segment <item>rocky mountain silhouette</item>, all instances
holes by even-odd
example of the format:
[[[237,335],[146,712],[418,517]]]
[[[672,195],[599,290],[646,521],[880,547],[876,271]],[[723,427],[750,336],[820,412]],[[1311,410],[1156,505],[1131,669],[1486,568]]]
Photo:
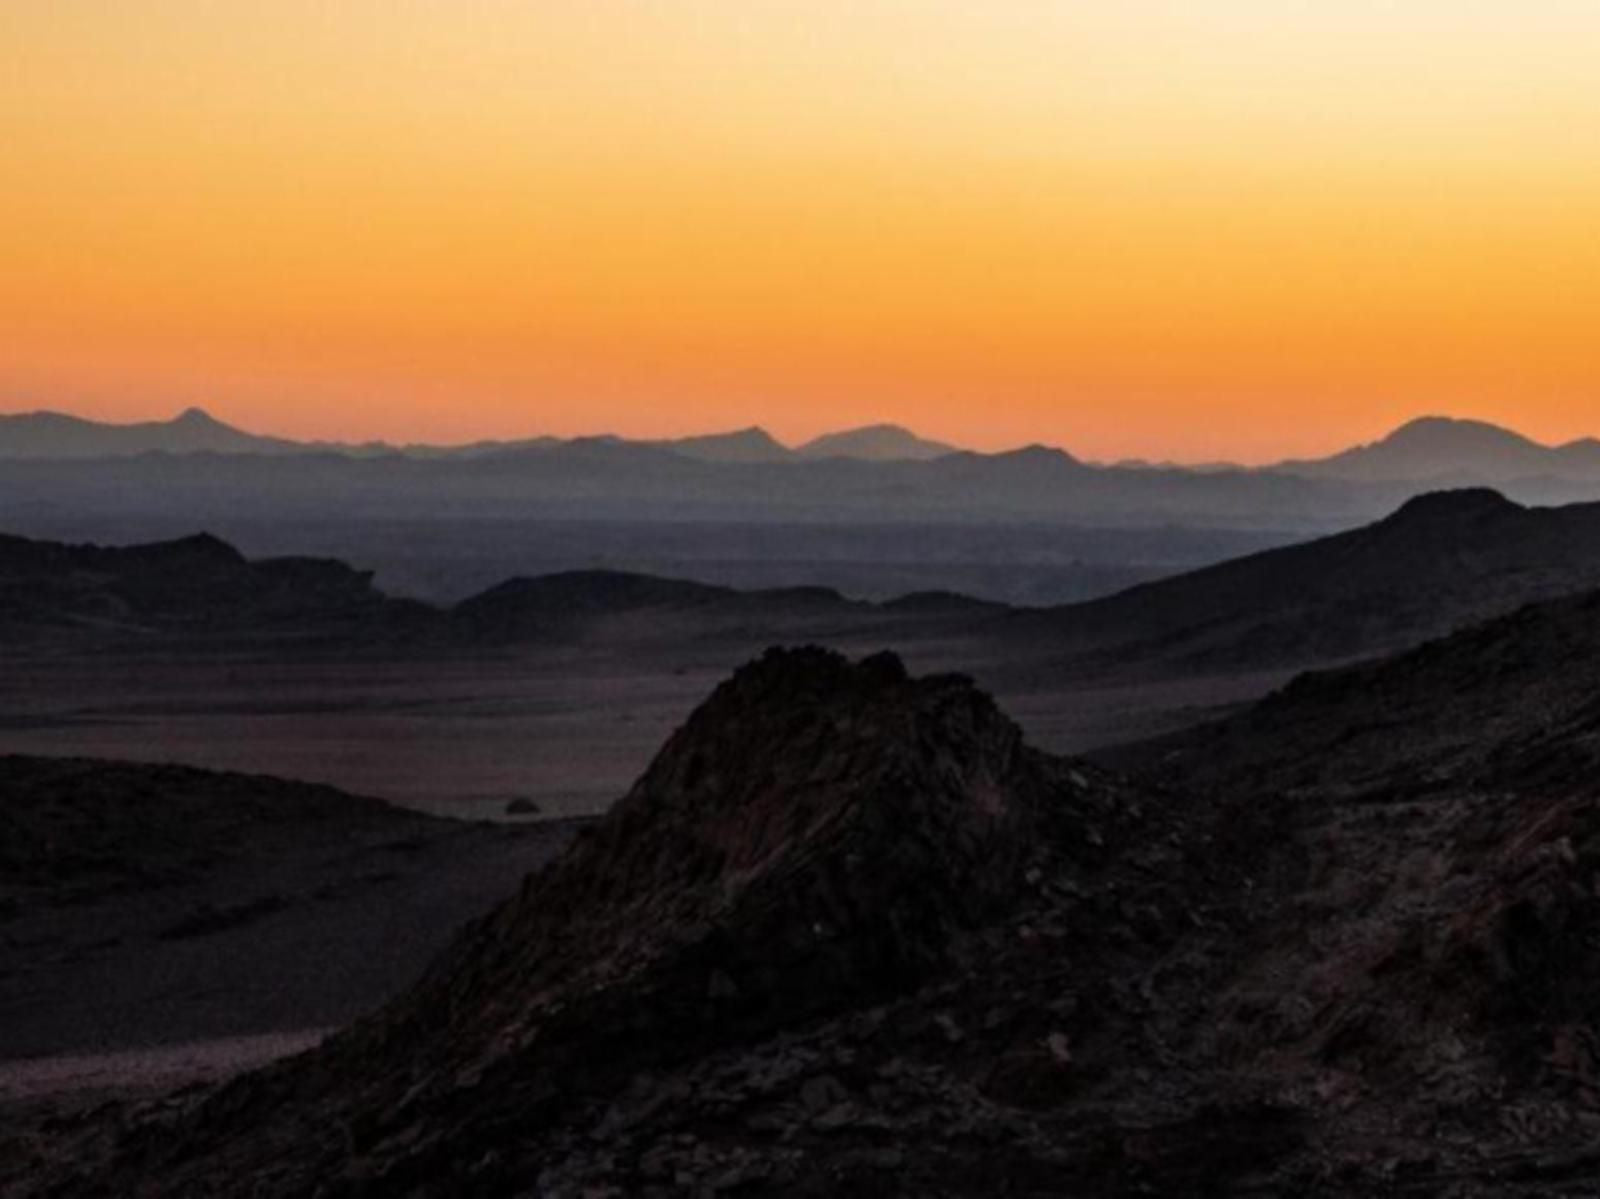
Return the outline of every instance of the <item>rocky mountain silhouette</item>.
[[[1181,791],[1035,752],[982,692],[960,677],[913,679],[888,655],[852,664],[820,650],[774,651],[725,682],[688,721],[612,814],[449,949],[414,990],[317,1050],[203,1095],[72,1126],[35,1165],[23,1194],[216,1193],[247,1180],[254,1195],[869,1194],[1396,1194],[1465,1196],[1579,1194],[1592,1182],[1597,1022],[1600,814],[1587,761],[1599,599],[1590,596],[1523,613],[1369,669],[1311,680],[1330,738],[1271,737],[1273,723],[1311,710],[1293,687],[1251,715],[1280,762],[1270,773],[1237,756],[1209,766],[1206,740],[1177,747]],[[1537,674],[1561,678],[1550,704],[1482,732],[1454,757],[1392,758],[1381,787],[1363,786],[1370,760],[1354,748],[1289,787],[1339,737],[1363,736],[1361,698],[1390,685],[1412,693],[1377,736],[1395,744],[1474,724],[1474,712],[1519,705]]]
[[[1161,821],[1094,768],[1055,761],[1030,749],[988,698],[959,676],[912,680],[889,654],[852,664],[823,650],[774,651],[721,686],[673,737],[635,787],[604,820],[503,907],[468,930],[413,992],[308,1057],[236,1084],[180,1126],[152,1134],[100,1175],[112,1187],[143,1175],[178,1193],[249,1175],[273,1194],[299,1194],[316,1181],[382,1193],[512,1193],[520,1187],[567,1194],[608,1173],[579,1146],[602,1128],[655,1156],[627,1168],[641,1182],[671,1182],[680,1169],[672,1137],[653,1152],[650,1123],[692,1115],[690,1072],[714,1061],[730,1080],[701,1094],[707,1102],[755,1105],[736,1124],[757,1128],[801,1104],[813,1137],[857,1143],[850,1171],[865,1185],[894,1165],[865,1146],[884,1139],[859,1097],[819,1046],[840,1035],[863,1047],[862,1075],[881,1073],[889,1092],[930,1107],[929,1136],[957,1121],[990,1124],[985,1113],[960,1110],[982,1080],[935,1079],[926,1072],[971,1036],[1019,1038],[1016,1088],[1048,1087],[1057,1059],[1001,1020],[982,1030],[942,987],[968,974],[981,989],[1009,986],[1020,963],[986,961],[998,929],[1023,912],[1037,911],[1041,928],[1019,956],[1039,964],[1044,946],[1095,925],[1090,911],[1056,912],[1048,895],[1089,894],[1116,866],[1118,852]],[[703,1169],[727,1176],[771,1167],[732,1142],[698,1149]],[[934,1050],[927,1062],[899,1061],[870,1047],[875,1034],[904,1021],[912,1041]],[[916,1022],[888,1007],[918,995]],[[804,1155],[785,1150],[796,1183]],[[1047,1010],[1026,1018],[1030,1024],[1063,1018]]]

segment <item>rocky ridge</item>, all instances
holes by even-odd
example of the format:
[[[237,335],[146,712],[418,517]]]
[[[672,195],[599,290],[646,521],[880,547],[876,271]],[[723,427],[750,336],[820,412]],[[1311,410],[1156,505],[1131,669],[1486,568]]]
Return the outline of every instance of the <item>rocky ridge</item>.
[[[1389,739],[1432,737],[1440,749],[1408,773],[1404,755],[1350,750],[1324,775],[1265,774],[1241,757],[1144,784],[1032,750],[990,700],[959,676],[911,679],[889,655],[852,664],[822,650],[773,651],[715,691],[607,818],[453,945],[416,989],[315,1052],[204,1095],[100,1119],[35,1145],[25,1195],[227,1194],[245,1178],[256,1195],[393,1196],[1198,1194],[1491,1196],[1589,1193],[1600,1109],[1600,802],[1572,746],[1590,707],[1581,671],[1523,720],[1483,727],[1492,744],[1452,744],[1444,734],[1495,702],[1508,678],[1559,677],[1575,643],[1600,644],[1592,599],[1509,619],[1360,676],[1359,688],[1415,687],[1415,705],[1397,705]],[[1322,706],[1320,747],[1361,743],[1357,688]],[[1291,688],[1252,715],[1263,731],[1299,701]],[[1500,665],[1473,673],[1478,637],[1497,644]]]

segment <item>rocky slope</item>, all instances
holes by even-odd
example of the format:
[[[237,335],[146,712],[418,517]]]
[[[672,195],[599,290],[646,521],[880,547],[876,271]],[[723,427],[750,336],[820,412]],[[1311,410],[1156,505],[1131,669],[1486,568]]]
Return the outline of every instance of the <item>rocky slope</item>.
[[[315,1052],[205,1095],[13,1139],[5,1149],[18,1195],[172,1194],[343,1195],[1011,1194],[1538,1195],[1591,1193],[1600,1118],[1600,814],[1588,755],[1600,598],[1529,611],[1373,667],[1304,681],[1219,732],[1141,755],[1169,773],[1144,785],[1032,750],[986,697],[959,676],[910,679],[888,655],[853,664],[823,651],[774,651],[716,690],[607,818],[453,946],[416,989]]]
[[[1010,622],[1009,637],[1061,668],[1079,672],[1145,675],[1301,666],[1394,650],[1525,604],[1600,585],[1600,504],[1578,504],[1554,508],[1525,508],[1490,489],[1470,489],[1418,495],[1384,519],[1349,532],[1238,558],[1081,604],[1018,615]]]
[[[1600,592],[1591,591],[1522,607],[1498,618],[1422,644],[1399,655],[1297,677],[1288,686],[1235,717],[1151,743],[1104,751],[1104,760],[1149,766],[1186,785],[1262,794],[1342,794],[1354,799],[1384,798],[1412,790],[1421,795],[1465,787],[1553,785],[1581,782],[1600,758],[1600,713],[1592,700],[1600,683]]]
[[[916,1173],[928,1183],[963,1159],[968,1138],[1008,1140],[1077,1075],[1110,1077],[1102,1056],[1121,1057],[1119,1003],[1080,1000],[1075,978],[1089,984],[1189,920],[1167,893],[1188,869],[1167,835],[1186,820],[1093,771],[1033,752],[987,698],[957,676],[911,681],[888,655],[853,665],[822,651],[774,652],[717,689],[608,818],[449,951],[413,993],[311,1056],[237,1083],[168,1128],[141,1124],[97,1177],[110,1190],[157,1178],[166,1193],[207,1193],[245,1175],[265,1194],[305,1194],[321,1179],[330,1193],[487,1194],[674,1185],[678,1175],[798,1186],[830,1177],[873,1187],[899,1170],[891,1144],[949,1142]],[[1116,880],[1151,871],[1171,878],[1128,907]]]
[[[410,985],[459,927],[514,888],[525,872],[550,859],[572,832],[562,821],[483,826],[435,817],[325,787],[258,776],[127,762],[0,755],[0,1127],[8,1124],[9,1069],[16,1059],[105,1052],[242,1035],[301,1032],[348,1021]]]

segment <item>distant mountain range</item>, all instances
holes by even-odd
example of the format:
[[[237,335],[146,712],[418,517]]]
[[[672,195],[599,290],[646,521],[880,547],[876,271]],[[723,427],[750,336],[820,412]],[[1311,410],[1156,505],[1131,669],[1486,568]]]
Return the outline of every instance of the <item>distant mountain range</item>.
[[[1428,418],[1411,422],[1380,441],[1325,458],[1258,468],[1092,463],[1041,444],[990,454],[958,449],[885,424],[840,432],[791,448],[758,428],[667,441],[542,437],[450,447],[302,442],[252,435],[193,409],[168,422],[111,426],[47,412],[0,418],[0,520],[11,531],[44,539],[133,541],[165,539],[204,527],[260,556],[315,551],[373,564],[388,584],[440,600],[458,600],[510,575],[606,567],[752,586],[831,585],[881,597],[903,590],[947,589],[1029,604],[1081,598],[1258,547],[1304,540],[1377,520],[1420,492],[1491,485],[1516,504],[1559,505],[1600,500],[1600,442],[1581,441],[1551,448],[1483,423]]]
[[[944,593],[921,593],[877,604],[850,599],[827,587],[733,588],[620,571],[592,570],[513,578],[449,607],[391,598],[372,585],[370,576],[337,560],[297,557],[251,560],[209,534],[120,549],[0,537],[0,635],[13,642],[81,643],[255,637],[302,642],[432,646],[456,644],[675,642],[735,629],[758,644],[865,633],[897,645],[937,627],[981,645],[973,659],[1043,676],[1132,679],[1249,673],[1331,663],[1406,646],[1526,604],[1600,586],[1600,503],[1528,509],[1488,489],[1427,493],[1369,526],[1167,577],[1088,602],[1027,610]]]
[[[152,453],[181,454],[334,454],[357,457],[392,455],[428,458],[474,458],[548,448],[565,443],[563,438],[543,437],[449,445],[299,441],[247,432],[221,421],[201,408],[189,408],[170,420],[120,424],[95,421],[52,410],[0,416],[0,459],[71,459],[121,457]],[[656,448],[704,462],[753,463],[839,458],[871,461],[926,460],[957,452],[957,447],[921,438],[905,428],[890,424],[878,424],[826,434],[791,449],[759,427],[666,440],[633,440],[610,436],[569,439]]]
[[[565,439],[548,436],[447,445],[300,441],[251,433],[220,421],[202,409],[190,408],[170,420],[114,425],[51,410],[0,416],[0,459],[71,459],[121,457],[145,454],[331,454],[354,457],[389,456],[472,459],[588,445],[647,448],[706,463],[758,464],[842,459],[873,462],[929,461],[971,451],[922,437],[896,424],[878,424],[828,433],[791,448],[760,427],[671,439],[630,439],[608,435]],[[1156,463],[1130,459],[1097,469],[1164,473],[1273,473],[1358,483],[1423,482],[1440,485],[1491,485],[1527,480],[1600,480],[1600,440],[1588,438],[1547,446],[1512,430],[1481,421],[1429,416],[1409,421],[1381,439],[1317,459],[1294,459],[1254,468],[1219,461],[1200,464]],[[1070,458],[1062,451],[1028,447]]]

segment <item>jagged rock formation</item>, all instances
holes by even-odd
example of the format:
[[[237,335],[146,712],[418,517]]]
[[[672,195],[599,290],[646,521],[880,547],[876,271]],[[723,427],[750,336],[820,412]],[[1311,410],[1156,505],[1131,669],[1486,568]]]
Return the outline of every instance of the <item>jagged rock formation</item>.
[[[1600,814],[1585,756],[1594,721],[1587,672],[1600,639],[1593,598],[1514,618],[1368,670],[1300,684],[1253,714],[1271,769],[1237,751],[1205,765],[1205,737],[1164,749],[1174,784],[1140,784],[1031,750],[989,700],[958,676],[911,680],[888,655],[853,665],[822,651],[774,651],[717,690],[607,818],[499,910],[469,929],[415,990],[319,1050],[200,1098],[92,1124],[38,1157],[24,1195],[164,1194],[352,1195],[1005,1194],[1536,1195],[1588,1193],[1600,1120],[1600,946]],[[1329,727],[1308,754],[1363,741],[1360,694],[1414,695],[1363,753],[1335,752],[1335,769],[1309,776],[1285,764],[1313,708]],[[1545,703],[1451,748],[1453,732],[1571,660],[1574,682],[1537,691]],[[1435,745],[1408,770],[1400,744]]]
[[[1181,917],[1152,894],[1137,911],[1118,912],[1116,893],[1100,880],[1119,871],[1119,852],[1166,821],[1093,768],[1053,760],[1024,746],[1017,728],[963,678],[910,679],[890,655],[853,665],[823,651],[774,652],[721,687],[670,742],[630,794],[561,861],[461,939],[414,992],[314,1055],[230,1087],[177,1129],[125,1146],[109,1180],[166,1175],[177,1194],[246,1171],[268,1193],[301,1194],[316,1181],[343,1177],[349,1193],[504,1193],[608,1179],[611,1168],[578,1152],[590,1136],[621,1137],[650,1155],[649,1115],[691,1118],[694,1108],[670,1101],[705,1064],[751,1076],[735,1100],[765,1108],[768,1126],[801,1103],[824,1139],[868,1119],[822,1046],[841,1036],[862,1043],[888,1021],[880,1066],[891,1090],[929,1091],[929,1134],[984,1091],[1049,1091],[1085,1021],[1072,999],[1029,1013],[1013,973],[1065,977],[1053,946],[1162,939]],[[987,1064],[997,1074],[942,1082],[908,1062],[898,1083],[891,1047],[902,1034],[942,1056],[972,1057],[966,1039],[1015,1041],[1015,1051]],[[1012,997],[986,1029],[937,989],[955,984]],[[619,1169],[639,1185],[660,1180],[664,1149]],[[733,1142],[700,1155],[725,1172],[749,1156]],[[769,1167],[798,1182],[806,1155],[786,1147]],[[1140,850],[1142,870],[1173,853],[1160,838]],[[903,1029],[887,1007],[910,996],[918,1009]],[[808,1049],[790,1040],[808,1028],[823,1039]],[[863,1179],[881,1178],[882,1162],[862,1159]],[[1060,1024],[1055,1050],[1038,1040]]]

